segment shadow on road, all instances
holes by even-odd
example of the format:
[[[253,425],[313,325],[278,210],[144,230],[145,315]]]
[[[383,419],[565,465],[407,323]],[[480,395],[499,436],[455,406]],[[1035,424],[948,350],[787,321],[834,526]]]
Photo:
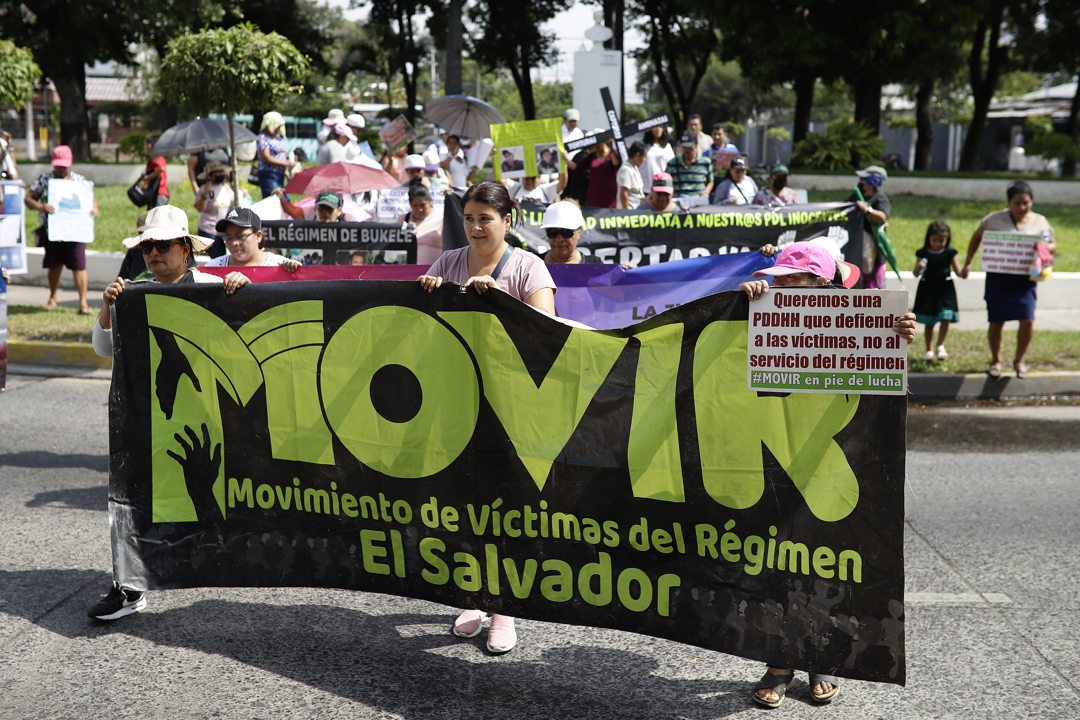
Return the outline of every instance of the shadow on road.
[[[41,588],[109,586],[106,573],[85,571],[0,571],[0,611],[24,617],[61,636],[90,640],[119,632],[161,646],[194,650],[224,657],[395,715],[412,718],[498,717],[503,718],[565,717],[570,718],[687,717],[719,717],[748,709],[748,686],[744,679],[672,679],[655,674],[660,666],[652,657],[631,650],[638,637],[627,633],[614,638],[627,649],[570,644],[557,637],[560,625],[521,623],[519,648],[506,657],[494,658],[483,651],[484,633],[472,640],[459,640],[448,635],[449,614],[369,614],[358,610],[321,604],[283,606],[207,599],[181,608],[147,611],[110,624],[88,622],[75,599],[41,615]],[[530,640],[543,641],[547,648],[530,647]],[[23,591],[29,595],[24,603],[16,600]],[[446,649],[464,643],[473,647]]]
[[[107,508],[108,496],[108,487],[104,485],[90,487],[47,491],[36,493],[33,498],[26,502],[26,507],[34,508],[41,507],[88,510],[105,512]]]
[[[44,451],[23,451],[14,453],[0,453],[0,467],[6,466],[28,468],[82,468],[104,473],[108,473],[108,454],[104,452],[100,454],[60,453]]]

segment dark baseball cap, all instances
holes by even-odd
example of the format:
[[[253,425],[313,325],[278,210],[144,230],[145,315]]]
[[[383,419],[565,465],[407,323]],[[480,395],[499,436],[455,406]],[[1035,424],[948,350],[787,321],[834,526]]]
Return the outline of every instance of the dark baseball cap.
[[[215,224],[215,229],[218,233],[222,233],[228,225],[234,225],[238,227],[250,228],[257,232],[261,230],[261,218],[249,208],[232,208],[226,216]]]

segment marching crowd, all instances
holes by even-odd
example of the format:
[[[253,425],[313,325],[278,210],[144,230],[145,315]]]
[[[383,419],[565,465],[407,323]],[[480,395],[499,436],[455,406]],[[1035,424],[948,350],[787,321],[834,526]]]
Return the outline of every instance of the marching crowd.
[[[585,225],[582,206],[673,212],[700,204],[781,206],[798,202],[798,196],[788,185],[789,169],[781,163],[770,167],[767,184],[759,189],[749,175],[747,158],[729,140],[726,126],[718,122],[705,134],[700,117],[692,114],[673,149],[666,127],[652,128],[620,158],[612,141],[595,142],[571,156],[561,149],[567,170],[560,172],[556,157],[545,158],[544,173],[513,180],[473,182],[479,170],[467,154],[466,139],[443,131],[424,153],[388,152],[378,162],[364,154],[358,142],[365,118],[332,110],[324,121],[317,163],[355,162],[386,170],[407,190],[410,210],[399,219],[419,226],[434,221],[433,194],[461,187],[466,247],[417,258],[431,267],[417,278],[420,287],[431,293],[444,282],[455,282],[481,293],[497,288],[552,316],[557,289],[547,266],[592,261],[577,248]],[[247,208],[239,207],[228,181],[228,157],[210,152],[193,154],[187,168],[199,220],[196,234],[189,231],[186,212],[171,204],[164,159],[152,157],[141,179],[152,191],[135,236],[122,241],[128,252],[117,278],[106,287],[92,337],[95,351],[111,357],[113,348],[110,306],[131,282],[220,284],[231,295],[251,281],[236,270],[220,277],[198,270],[193,256],[204,251],[216,257],[210,264],[228,267],[279,265],[293,271],[300,263],[263,250],[261,217]],[[914,271],[922,278],[912,312],[899,319],[893,330],[910,343],[915,337],[916,319],[926,325],[926,359],[945,359],[948,325],[958,318],[952,277],[966,278],[984,231],[1005,230],[1041,234],[1051,253],[1055,250],[1052,227],[1032,209],[1033,192],[1025,182],[1010,185],[1007,209],[985,217],[972,238],[962,268],[946,222],[930,225]],[[814,285],[851,288],[861,275],[865,287],[884,287],[884,260],[873,244],[874,230],[886,224],[892,207],[883,189],[888,176],[883,167],[871,166],[857,172],[858,189],[851,198],[863,215],[867,263],[861,268],[846,263],[832,241],[794,243],[780,251],[773,266],[739,286],[752,301],[768,292],[770,277],[775,286]],[[263,198],[277,197],[287,217],[328,222],[351,219],[346,196],[332,192],[319,193],[306,208],[293,203],[283,188],[298,165],[286,150],[283,116],[273,112],[264,114],[256,146],[256,176]],[[50,285],[49,307],[56,307],[56,291],[63,266],[74,271],[81,312],[88,312],[84,244],[49,240],[47,187],[49,178],[81,178],[71,170],[72,152],[62,145],[52,152],[52,171],[39,177],[26,193],[26,206],[40,213],[39,241],[44,247]],[[1014,365],[1017,377],[1027,375],[1023,357],[1033,332],[1034,281],[989,272],[986,294],[990,315],[991,377],[1000,377],[1002,324],[1010,319],[1021,321]],[[518,643],[513,617],[465,608],[450,627],[454,636],[476,637],[490,619],[486,648],[496,654],[508,652]],[[511,228],[520,218],[521,200],[537,200],[548,205],[541,224],[551,249],[539,257],[506,241]],[[145,588],[114,587],[88,613],[97,620],[114,620],[146,608]],[[751,695],[759,705],[778,707],[795,679],[792,668],[771,665]],[[840,689],[837,677],[811,672],[811,699],[829,703]],[[563,114],[563,142],[584,138],[577,109]],[[940,325],[935,351],[933,326]],[[363,212],[363,198],[353,200]]]

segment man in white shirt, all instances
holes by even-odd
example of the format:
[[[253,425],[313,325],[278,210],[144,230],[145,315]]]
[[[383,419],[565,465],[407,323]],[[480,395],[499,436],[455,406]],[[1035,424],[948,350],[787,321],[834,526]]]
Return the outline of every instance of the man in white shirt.
[[[563,144],[584,137],[584,133],[579,126],[580,118],[580,112],[574,108],[569,108],[564,113],[564,120],[561,127],[562,135]]]

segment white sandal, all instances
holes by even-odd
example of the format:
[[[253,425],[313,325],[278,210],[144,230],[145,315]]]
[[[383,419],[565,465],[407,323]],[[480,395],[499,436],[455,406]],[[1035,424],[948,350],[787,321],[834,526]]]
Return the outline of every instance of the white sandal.
[[[938,360],[944,360],[949,357],[948,353],[944,345],[938,345],[936,349],[936,356]]]

